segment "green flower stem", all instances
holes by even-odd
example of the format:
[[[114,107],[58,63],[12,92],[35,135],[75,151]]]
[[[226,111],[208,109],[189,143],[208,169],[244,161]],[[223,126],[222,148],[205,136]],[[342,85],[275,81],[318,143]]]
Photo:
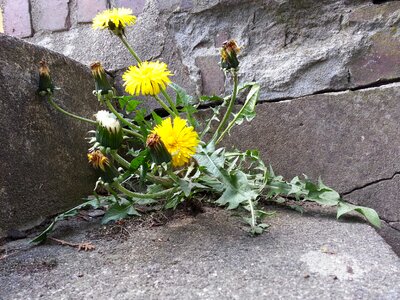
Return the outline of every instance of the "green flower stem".
[[[110,101],[110,100],[107,96],[105,99],[105,102],[107,106],[113,113],[118,119],[121,123],[126,125],[135,130],[139,130],[139,127],[131,123],[122,117],[116,110]],[[134,136],[139,137],[137,138],[143,139],[143,136],[140,134],[134,131],[130,130],[125,130],[125,132],[129,133]]]
[[[165,98],[166,98],[170,105],[173,109],[173,111],[157,96],[159,95],[154,95],[154,97],[157,101],[170,115],[175,116],[179,114],[174,103],[167,93],[163,90],[162,91],[162,92]],[[118,36],[129,51],[138,63],[141,65],[142,61],[133,49],[129,44],[125,37],[122,35],[118,35]]]
[[[118,182],[114,182],[110,185],[126,195],[133,198],[144,199],[155,199],[164,197],[168,195],[174,191],[174,187],[160,192],[144,194],[140,193],[136,193],[129,190],[124,187],[119,183]]]
[[[164,102],[158,95],[155,95],[153,96],[157,101],[171,116],[175,117],[176,115]]]
[[[122,166],[126,169],[129,169],[130,167],[130,163],[127,161],[117,153],[117,150],[112,150],[110,153],[113,158]]]
[[[69,112],[63,109],[59,106],[52,100],[52,96],[50,95],[47,99],[50,104],[57,110],[64,114],[76,119],[95,125],[97,125],[97,122],[93,120],[92,120],[82,117],[79,116]],[[141,135],[131,130],[123,128],[123,132],[142,138],[143,138]]]
[[[146,174],[146,178],[152,182],[158,184],[160,184],[165,187],[171,187],[173,184],[171,180],[164,178],[159,177],[152,174]],[[118,154],[116,150],[112,150],[110,154],[123,168],[128,169],[130,168],[130,163]]]
[[[179,114],[179,113],[176,106],[174,102],[169,95],[165,90],[161,90],[161,92],[165,98],[168,102],[170,106],[177,117]]]
[[[218,144],[226,133],[228,128],[226,129],[222,132],[223,129],[229,118],[231,114],[236,100],[238,88],[238,76],[236,71],[233,71],[233,77],[234,83],[232,96],[228,105],[228,107],[223,119],[220,124],[215,133],[213,137],[213,140],[218,140],[214,144]]]
[[[122,35],[118,35],[118,36],[121,40],[125,46],[135,59],[140,65],[142,62],[142,61],[133,49],[129,44],[125,37]]]
[[[54,102],[52,98],[52,95],[49,95],[47,98],[48,101],[54,108],[62,113],[71,117],[79,120],[82,121],[96,125],[97,123],[96,121],[92,120],[82,117],[79,116],[69,112],[63,109]]]

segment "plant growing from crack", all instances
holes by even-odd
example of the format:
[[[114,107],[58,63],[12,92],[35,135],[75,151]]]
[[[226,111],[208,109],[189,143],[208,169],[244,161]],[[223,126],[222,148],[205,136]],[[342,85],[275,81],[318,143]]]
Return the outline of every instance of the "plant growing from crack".
[[[78,116],[63,109],[54,100],[55,89],[50,76],[50,72],[45,62],[41,62],[39,92],[57,110],[80,121],[90,123],[97,128],[91,132],[88,160],[100,175],[94,191],[95,198],[80,205],[56,217],[49,227],[32,241],[36,243],[44,241],[53,229],[56,222],[73,215],[86,206],[97,208],[103,206],[108,208],[102,222],[106,223],[132,216],[139,215],[138,206],[161,206],[166,209],[174,209],[184,202],[190,203],[206,193],[210,203],[226,207],[231,210],[241,208],[249,213],[244,218],[252,235],[261,234],[268,226],[263,220],[269,213],[259,209],[259,201],[264,200],[282,203],[289,199],[297,201],[312,201],[322,205],[337,207],[337,217],[352,211],[360,212],[373,226],[380,227],[380,220],[376,212],[372,209],[346,203],[338,193],[321,182],[314,183],[306,177],[302,179],[296,177],[289,182],[274,174],[272,168],[265,165],[256,150],[238,151],[218,146],[235,126],[252,120],[256,116],[255,109],[259,96],[260,85],[255,82],[238,84],[240,49],[234,40],[226,41],[221,48],[221,67],[233,82],[232,93],[226,97],[204,96],[197,99],[187,94],[185,90],[171,81],[171,72],[165,63],[157,61],[142,61],[125,37],[126,26],[134,25],[136,18],[129,9],[111,9],[98,14],[93,21],[93,28],[107,29],[121,40],[136,62],[122,75],[126,92],[131,96],[119,96],[109,82],[104,69],[98,61],[91,65],[97,99],[107,109],[96,112],[94,120]],[[140,108],[141,101],[137,99],[139,95],[153,98],[164,110],[167,116],[162,118],[153,111],[150,115]],[[210,117],[202,123],[196,114],[199,104],[216,102]],[[238,94],[248,92],[244,103],[233,113]],[[98,196],[95,189],[102,185],[108,192],[110,196]],[[135,191],[135,182],[139,182],[144,192]],[[119,113],[116,104],[126,113]],[[167,90],[168,86],[173,93],[173,98]]]

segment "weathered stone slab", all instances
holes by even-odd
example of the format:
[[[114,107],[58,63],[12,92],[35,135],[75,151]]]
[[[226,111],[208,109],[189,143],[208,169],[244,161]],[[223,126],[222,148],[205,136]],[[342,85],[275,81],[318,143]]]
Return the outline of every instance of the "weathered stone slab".
[[[83,197],[91,193],[96,177],[88,165],[86,155],[88,146],[85,138],[90,127],[61,114],[50,106],[46,100],[36,95],[38,84],[38,65],[40,60],[44,59],[49,63],[55,84],[62,89],[56,92],[56,102],[69,110],[90,118],[97,109],[97,102],[92,93],[93,83],[88,68],[64,56],[5,35],[0,34],[0,112],[0,170],[0,236],[4,236],[8,229],[29,227],[41,221],[46,217],[79,203]]]
[[[400,129],[400,83],[362,90],[309,96],[294,100],[275,103],[263,103],[257,106],[257,116],[253,121],[234,128],[230,137],[223,143],[229,147],[233,145],[242,149],[259,149],[265,161],[272,165],[277,174],[283,174],[287,180],[303,173],[316,180],[320,177],[328,185],[343,193],[349,192],[358,187],[368,186],[349,194],[345,198],[349,201],[372,207],[377,210],[382,218],[391,222],[400,221],[399,176],[393,176],[400,171],[399,147],[400,143],[398,136]],[[375,184],[382,179],[388,179]]]
[[[55,232],[55,237],[76,242],[91,241],[97,248],[89,253],[53,244],[27,249],[23,242],[15,242],[4,247],[9,256],[3,259],[0,265],[1,296],[6,299],[49,299],[69,297],[80,299],[303,299],[381,299],[394,300],[400,298],[400,261],[379,235],[367,224],[350,220],[337,222],[334,215],[322,212],[301,214],[292,211],[278,210],[277,216],[265,220],[273,226],[261,236],[253,238],[241,229],[239,219],[222,210],[208,209],[206,213],[193,217],[181,216],[163,226],[149,228],[137,222],[127,222],[118,228],[118,237],[110,226],[101,230],[98,225],[82,221],[78,223],[69,220]]]

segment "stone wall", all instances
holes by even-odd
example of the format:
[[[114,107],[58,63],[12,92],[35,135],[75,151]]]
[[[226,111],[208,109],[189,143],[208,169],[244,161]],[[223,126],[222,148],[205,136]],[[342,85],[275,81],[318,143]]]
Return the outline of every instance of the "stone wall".
[[[343,193],[347,200],[375,207],[386,222],[382,234],[389,236],[400,249],[398,181],[398,111],[400,66],[400,1],[343,0],[124,0],[115,1],[67,0],[47,1],[43,0],[22,0],[14,1],[0,0],[4,13],[4,31],[24,38],[30,42],[62,53],[87,65],[94,60],[100,60],[113,75],[117,86],[122,92],[120,76],[126,67],[134,63],[129,55],[116,39],[107,32],[92,31],[90,21],[97,11],[113,6],[131,7],[138,16],[137,24],[127,31],[128,38],[143,59],[158,59],[166,61],[175,74],[174,80],[194,94],[223,94],[231,86],[218,66],[218,49],[223,41],[229,38],[237,39],[242,49],[240,80],[258,80],[262,86],[258,120],[245,130],[257,132],[252,136],[242,133],[237,141],[239,146],[261,148],[266,160],[275,166],[276,171],[288,177],[305,173],[315,178],[320,177]],[[22,21],[15,24],[10,21],[19,17]]]
[[[48,62],[55,84],[61,89],[55,93],[55,101],[68,110],[89,118],[98,110],[98,101],[92,94],[94,84],[90,72],[85,66],[62,55],[6,35],[0,34],[0,150],[0,238],[5,236],[9,230],[26,229],[39,224],[48,217],[82,203],[82,198],[88,196],[92,191],[97,177],[87,161],[87,131],[94,129],[60,113],[50,106],[44,98],[37,95],[39,74],[38,73],[39,62],[44,59]]]

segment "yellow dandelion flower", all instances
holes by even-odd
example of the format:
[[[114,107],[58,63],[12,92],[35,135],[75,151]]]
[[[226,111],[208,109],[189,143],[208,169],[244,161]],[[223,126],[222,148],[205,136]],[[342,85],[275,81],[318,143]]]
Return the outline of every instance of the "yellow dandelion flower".
[[[132,10],[128,8],[112,8],[114,9],[109,9],[101,12],[96,15],[93,19],[92,24],[93,29],[109,29],[113,32],[118,35],[124,34],[124,30],[126,26],[134,25],[136,21],[136,16],[134,16]]]
[[[145,61],[137,66],[130,66],[128,70],[124,73],[122,77],[124,81],[125,90],[132,95],[151,95],[153,96],[159,94],[161,90],[165,90],[167,85],[172,81],[168,77],[173,75],[168,69],[166,64],[158,61],[154,62],[149,62]]]
[[[156,134],[160,137],[166,148],[172,157],[172,165],[176,167],[183,166],[188,163],[191,157],[195,154],[197,145],[199,144],[199,138],[197,133],[192,126],[187,126],[187,122],[179,117],[175,117],[172,124],[171,118],[167,118],[163,120],[161,124],[156,126],[152,132]]]

